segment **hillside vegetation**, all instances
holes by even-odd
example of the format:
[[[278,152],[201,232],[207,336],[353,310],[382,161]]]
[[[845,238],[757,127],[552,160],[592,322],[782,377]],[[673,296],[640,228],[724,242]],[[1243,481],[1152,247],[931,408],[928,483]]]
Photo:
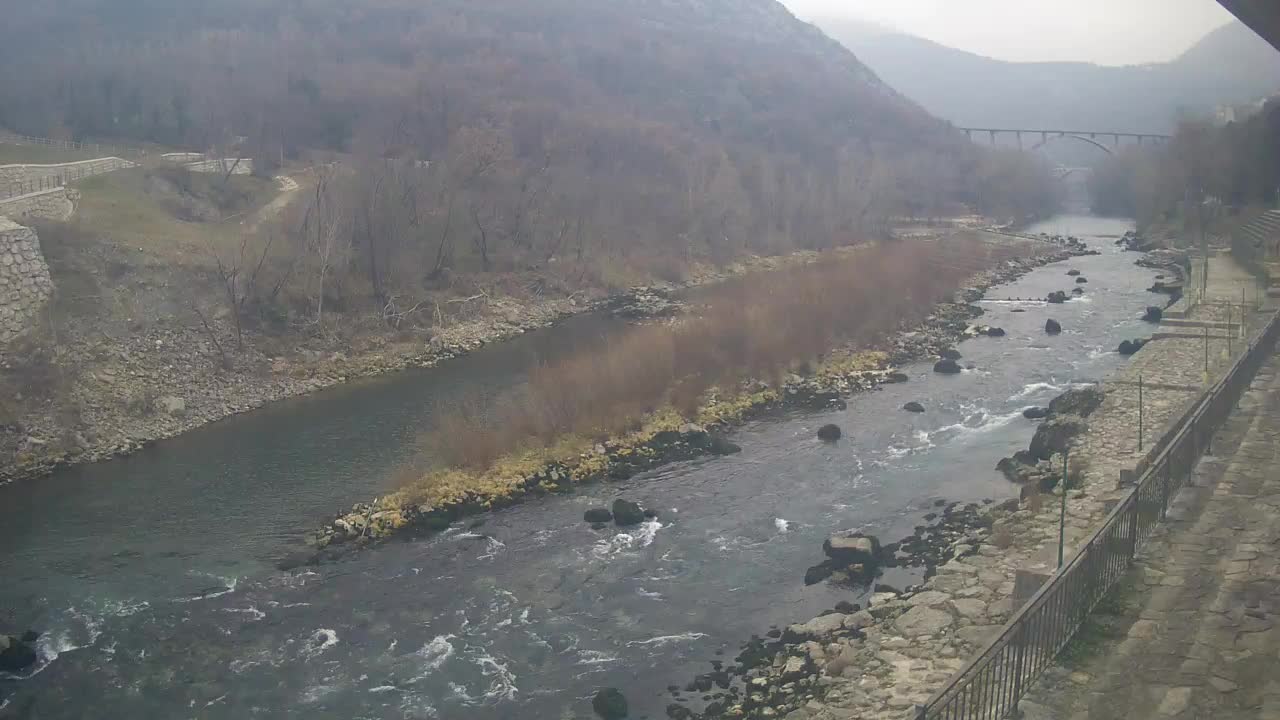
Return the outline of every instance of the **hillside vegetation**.
[[[317,203],[330,204],[341,251],[324,264],[364,279],[342,285],[382,306],[460,271],[525,270],[572,258],[571,284],[622,285],[647,277],[678,274],[694,257],[720,262],[743,253],[830,247],[884,232],[889,217],[976,209],[1011,216],[1045,212],[1054,201],[1051,183],[1035,163],[1015,155],[982,153],[877,78],[854,56],[772,0],[579,1],[337,0],[217,0],[201,4],[150,0],[58,0],[15,8],[0,31],[0,57],[11,71],[0,89],[0,124],[30,134],[159,142],[184,148],[246,148],[264,173],[281,162],[340,160],[344,168]],[[52,58],[40,50],[54,45],[71,49]]]

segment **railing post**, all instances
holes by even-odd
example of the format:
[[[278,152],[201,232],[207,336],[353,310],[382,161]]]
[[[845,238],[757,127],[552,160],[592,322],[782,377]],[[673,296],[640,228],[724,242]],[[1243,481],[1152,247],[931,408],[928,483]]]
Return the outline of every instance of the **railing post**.
[[[926,706],[922,705],[916,705],[915,708],[914,720],[926,720],[927,716],[927,710]]]

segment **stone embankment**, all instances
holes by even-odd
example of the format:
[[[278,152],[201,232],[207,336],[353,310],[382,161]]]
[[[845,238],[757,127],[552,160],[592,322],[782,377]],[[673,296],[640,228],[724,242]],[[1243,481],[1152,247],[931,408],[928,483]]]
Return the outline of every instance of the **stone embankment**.
[[[1069,557],[1102,521],[1113,502],[1123,497],[1122,471],[1130,472],[1203,392],[1230,366],[1228,337],[1210,336],[1207,373],[1204,338],[1166,337],[1148,343],[1125,368],[1095,392],[1069,394],[1058,407],[1076,422],[1067,483],[1055,482],[998,507],[970,508],[976,517],[966,526],[950,526],[944,536],[951,544],[922,584],[904,590],[872,594],[869,609],[849,613],[853,606],[793,627],[772,646],[749,643],[724,692],[716,693],[701,717],[785,717],[791,720],[900,720],[939,688],[998,631],[1016,609],[1017,594],[1028,596],[1035,586],[1019,588],[1019,577],[1047,577],[1056,566],[1060,504],[1066,492],[1065,551]],[[1216,322],[1221,308],[1207,305],[1188,309],[1188,319],[1210,325]],[[1234,278],[1228,257],[1211,261],[1223,266],[1209,278]],[[700,715],[680,703],[669,708],[669,716],[689,718]],[[1138,377],[1143,377],[1142,425],[1139,426]],[[1061,454],[1051,450],[1049,466],[1062,468]],[[1262,313],[1256,313],[1251,328],[1260,328]]]
[[[0,217],[6,217],[17,220],[29,218],[37,218],[57,220],[64,220],[70,217],[74,210],[74,200],[77,196],[76,191],[65,186],[58,186],[51,188],[6,198],[0,200]]]
[[[52,164],[20,164],[0,165],[0,189],[7,190],[14,186],[32,186],[37,189],[41,183],[57,182],[61,184],[130,167],[135,167],[135,163],[119,157],[106,157],[89,160]]]
[[[50,274],[41,251],[36,233],[31,229],[0,216],[0,344],[9,342],[32,329],[53,290]]]

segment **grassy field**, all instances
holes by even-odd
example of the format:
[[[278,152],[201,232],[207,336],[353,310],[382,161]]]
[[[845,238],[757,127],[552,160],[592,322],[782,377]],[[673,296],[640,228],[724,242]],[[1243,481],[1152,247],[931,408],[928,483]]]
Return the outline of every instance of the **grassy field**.
[[[229,178],[226,190],[214,193],[220,177],[210,174],[192,174],[190,194],[199,199],[219,195],[224,220],[199,222],[183,219],[176,209],[177,198],[166,191],[158,190],[153,171],[143,168],[132,168],[90,178],[76,184],[82,193],[73,222],[93,229],[99,236],[157,258],[179,263],[204,263],[207,259],[209,244],[223,249],[238,241],[246,230],[243,222],[273,199],[279,193],[274,181],[248,176],[234,176]]]

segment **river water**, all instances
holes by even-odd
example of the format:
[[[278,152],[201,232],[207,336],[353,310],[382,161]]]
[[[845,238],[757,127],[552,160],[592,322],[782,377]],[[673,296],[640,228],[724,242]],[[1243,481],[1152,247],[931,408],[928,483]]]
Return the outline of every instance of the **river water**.
[[[582,317],[434,368],[351,385],[216,424],[123,459],[0,488],[0,627],[43,630],[38,669],[24,678],[0,678],[0,717],[309,718],[587,718],[595,689],[616,685],[630,697],[634,716],[662,717],[667,688],[732,657],[743,640],[776,624],[806,620],[840,600],[862,601],[849,589],[803,584],[804,569],[822,560],[820,543],[833,529],[860,528],[892,541],[908,534],[937,499],[968,501],[1014,497],[1018,491],[993,470],[996,460],[1026,446],[1035,429],[1020,410],[1049,400],[1073,383],[1102,379],[1123,361],[1113,350],[1121,340],[1145,335],[1141,310],[1159,300],[1145,291],[1154,277],[1112,246],[1130,223],[1066,215],[1032,229],[1082,236],[1104,253],[1046,267],[988,293],[986,324],[1004,327],[1007,337],[969,340],[958,347],[973,369],[954,377],[935,376],[927,363],[905,369],[912,381],[857,396],[841,411],[790,414],[750,424],[734,434],[742,454],[670,465],[621,483],[584,487],[574,495],[541,498],[470,520],[428,539],[393,542],[311,570],[277,572],[273,563],[328,513],[379,492],[391,470],[414,452],[414,440],[437,411],[465,392],[496,392],[520,382],[531,363],[607,337],[618,325],[598,317]],[[581,513],[621,495],[661,511],[659,519],[633,529],[591,530]],[[1004,297],[1039,297],[1075,286],[1066,269],[1077,268],[1090,280],[1085,297],[1059,306],[995,300]],[[818,443],[813,431],[829,421],[843,426],[846,438],[834,446]],[[1050,338],[1041,329],[1049,316],[1062,322],[1064,334]],[[928,410],[917,416],[899,409],[912,399]]]

